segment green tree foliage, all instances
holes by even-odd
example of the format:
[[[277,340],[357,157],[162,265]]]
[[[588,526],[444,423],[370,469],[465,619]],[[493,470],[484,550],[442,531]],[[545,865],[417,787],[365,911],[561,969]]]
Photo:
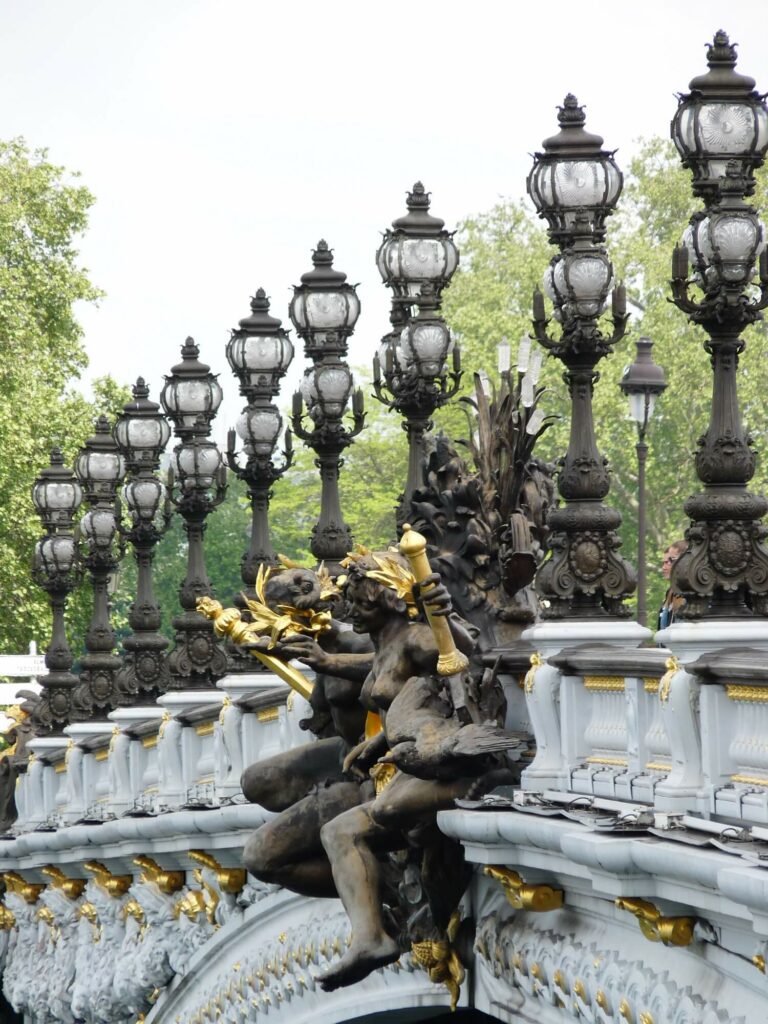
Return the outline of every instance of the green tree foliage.
[[[85,229],[93,196],[72,174],[49,162],[45,151],[30,151],[21,139],[0,143],[0,395],[0,495],[0,591],[11,596],[13,612],[0,623],[0,651],[24,651],[30,640],[48,636],[49,618],[46,597],[29,577],[31,555],[41,528],[29,498],[33,473],[48,464],[51,448],[60,445],[69,464],[81,443],[91,434],[96,410],[113,411],[127,399],[119,387],[107,379],[94,385],[95,401],[91,404],[71,386],[87,362],[74,309],[76,302],[95,302],[101,294],[79,263],[75,240]],[[73,601],[72,633],[82,633],[87,608],[84,598]]]
[[[661,552],[672,541],[682,536],[686,525],[683,502],[697,487],[692,457],[698,437],[707,427],[711,388],[710,363],[702,347],[703,331],[690,325],[686,317],[668,301],[671,254],[697,204],[691,193],[689,174],[681,168],[672,145],[658,138],[643,142],[628,169],[618,212],[610,221],[607,243],[617,277],[626,280],[632,317],[628,334],[613,356],[600,363],[601,377],[595,392],[595,414],[599,446],[611,462],[612,475],[611,503],[622,512],[624,552],[631,561],[637,558],[637,499],[636,428],[627,416],[627,403],[618,386],[624,366],[634,358],[633,339],[646,334],[655,342],[654,357],[666,370],[669,388],[659,402],[649,435],[647,555],[650,587],[649,610],[661,599],[664,587],[660,572]],[[464,221],[459,232],[462,266],[445,297],[444,310],[448,322],[459,332],[468,367],[493,367],[497,342],[506,334],[513,342],[530,327],[531,296],[555,250],[547,242],[543,226],[521,201],[504,200],[489,212]],[[763,323],[748,328],[740,369],[740,396],[746,422],[761,449],[768,434],[768,407],[764,400],[768,378],[765,367],[766,329]],[[548,408],[564,417],[542,440],[536,453],[555,460],[567,446],[568,405],[559,364],[552,358],[545,363],[542,379],[550,388]],[[758,175],[758,186],[753,203],[759,209],[768,210],[768,173],[763,169]],[[768,489],[768,461],[760,459],[753,487],[760,492]],[[453,414],[445,421],[454,426]]]

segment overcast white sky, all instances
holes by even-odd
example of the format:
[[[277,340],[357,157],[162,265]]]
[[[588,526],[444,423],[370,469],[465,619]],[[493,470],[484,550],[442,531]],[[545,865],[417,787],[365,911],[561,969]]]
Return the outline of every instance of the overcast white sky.
[[[230,328],[247,313],[249,296],[262,285],[273,298],[272,312],[286,320],[290,286],[310,267],[310,249],[324,236],[336,251],[336,265],[360,285],[362,312],[350,351],[351,364],[367,362],[387,325],[388,300],[373,261],[381,230],[404,211],[404,192],[419,177],[433,193],[433,211],[453,226],[463,216],[489,208],[500,195],[522,195],[531,152],[556,128],[555,107],[569,90],[587,105],[588,128],[600,132],[625,166],[638,136],[665,134],[676,104],[673,94],[706,68],[704,44],[722,26],[740,45],[740,67],[768,91],[768,4],[767,0],[662,2],[447,0],[337,0],[323,3],[292,0],[0,0],[0,68],[3,96],[0,137],[24,136],[31,145],[49,147],[51,159],[78,171],[98,199],[81,250],[93,280],[108,293],[98,308],[81,311],[92,377],[110,373],[126,383],[145,375],[155,397],[187,334],[194,335],[207,362],[220,374],[227,398],[216,435],[233,423],[242,404],[223,352]],[[283,401],[304,367],[303,353],[298,352]]]

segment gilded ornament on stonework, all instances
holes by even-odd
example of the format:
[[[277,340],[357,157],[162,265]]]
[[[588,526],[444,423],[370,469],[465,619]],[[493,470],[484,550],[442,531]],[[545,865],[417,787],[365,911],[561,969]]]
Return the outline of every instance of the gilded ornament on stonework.
[[[544,658],[537,652],[530,655],[530,667],[524,677],[523,687],[525,694],[532,694],[534,690],[536,673],[538,669],[544,665]]]
[[[600,676],[584,676],[584,686],[588,691],[599,692],[625,692],[625,681],[624,677]]]
[[[511,906],[516,909],[534,912],[545,912],[562,908],[564,901],[564,891],[545,884],[527,884],[517,871],[501,866],[487,865],[484,869],[484,874],[500,883]]]
[[[469,665],[469,659],[456,647],[449,623],[445,616],[436,616],[431,613],[428,601],[429,590],[421,595],[424,603],[424,609],[438,649],[437,673],[442,676],[450,676],[464,671]],[[403,527],[403,532],[399,547],[400,551],[409,561],[415,582],[421,583],[433,572],[426,554],[427,540],[407,523]]]
[[[0,931],[8,931],[15,927],[16,921],[15,916],[11,910],[4,905],[0,903]]]
[[[53,888],[62,892],[71,900],[77,900],[82,894],[86,885],[86,879],[70,879],[58,868],[52,865],[49,865],[40,869],[42,874],[51,879],[51,884]]]
[[[37,884],[28,882],[16,872],[11,871],[4,873],[3,877],[8,890],[19,896],[28,904],[35,904],[42,892],[45,888],[45,884]]]
[[[672,679],[675,674],[680,668],[679,662],[676,657],[672,656],[665,661],[666,672],[662,677],[659,684],[658,693],[659,701],[663,704],[668,701],[670,693]]]
[[[228,695],[225,695],[223,699],[218,718],[219,724],[222,725],[224,724],[226,709],[234,705],[231,699]]]
[[[462,984],[465,978],[465,971],[457,952],[453,945],[460,923],[460,913],[457,909],[452,916],[448,925],[446,940],[428,940],[412,943],[411,952],[415,962],[426,971],[431,982],[444,985],[450,994],[452,1012],[456,1009]]]
[[[727,683],[726,686],[726,692],[728,699],[737,702],[743,702],[768,703],[768,687]]]
[[[174,903],[173,908],[173,915],[177,920],[183,913],[190,921],[195,921],[198,915],[207,911],[207,903],[204,895],[202,891],[197,889],[190,889],[186,894]]]
[[[84,869],[91,873],[96,884],[103,892],[118,899],[126,894],[133,884],[133,877],[129,874],[113,874],[111,870],[97,860],[87,860],[83,865]]]
[[[200,850],[192,850],[188,852],[191,859],[203,865],[216,873],[217,881],[222,892],[230,894],[237,894],[243,889],[247,880],[247,873],[245,869],[236,867],[223,867],[212,855]]]
[[[178,870],[164,870],[152,858],[142,855],[132,859],[133,863],[142,869],[141,881],[155,884],[161,892],[168,895],[180,890],[185,885],[185,872]]]
[[[752,958],[752,963],[761,973],[766,974],[766,962],[765,957],[761,954],[755,954]]]
[[[615,899],[615,906],[634,915],[637,919],[642,933],[649,941],[660,942],[669,946],[689,946],[693,941],[696,918],[687,916],[665,917],[655,905],[644,899],[625,897]]]

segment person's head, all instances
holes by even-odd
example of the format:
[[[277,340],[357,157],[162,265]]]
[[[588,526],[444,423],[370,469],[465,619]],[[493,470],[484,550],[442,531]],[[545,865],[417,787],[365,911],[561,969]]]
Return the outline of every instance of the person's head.
[[[662,563],[662,571],[665,579],[669,580],[673,565],[687,549],[689,544],[684,540],[678,540],[672,544],[665,550]]]
[[[362,555],[349,564],[344,592],[350,608],[350,620],[355,631],[359,633],[377,633],[389,618],[394,616],[409,620],[409,606],[405,599],[399,596],[395,588],[387,585],[369,574],[374,573],[381,575],[381,567],[374,557],[375,553],[379,559],[389,559],[405,570],[408,570],[408,563],[403,557],[392,552],[381,552]]]
[[[282,605],[289,605],[302,610],[314,609],[320,605],[321,587],[320,580],[314,571],[302,568],[289,568],[269,577],[265,586],[265,594],[268,605],[272,608]]]

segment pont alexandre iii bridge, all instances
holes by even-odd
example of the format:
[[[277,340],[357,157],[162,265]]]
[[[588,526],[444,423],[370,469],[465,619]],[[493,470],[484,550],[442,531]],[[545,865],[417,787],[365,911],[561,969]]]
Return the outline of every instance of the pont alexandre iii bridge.
[[[673,253],[673,301],[704,333],[713,376],[711,417],[694,460],[701,489],[685,503],[687,545],[671,571],[678,617],[655,635],[628,614],[636,571],[619,553],[620,515],[607,504],[611,478],[597,446],[591,403],[600,360],[622,339],[628,320],[624,287],[614,287],[604,228],[621,195],[622,174],[571,94],[559,110],[558,130],[536,155],[527,186],[555,250],[543,287],[534,297],[534,335],[521,341],[514,369],[503,345],[496,386],[475,375],[474,470],[443,439],[427,444],[432,414],[459,390],[462,361],[440,312],[440,295],[458,266],[459,252],[419,182],[377,252],[377,265],[393,296],[391,326],[374,361],[375,395],[404,418],[411,456],[398,514],[399,547],[377,553],[353,544],[338,500],[341,455],[364,426],[363,399],[344,360],[361,304],[322,240],[289,311],[310,363],[293,403],[292,432],[314,450],[322,482],[321,511],[310,541],[316,568],[280,567],[268,535],[269,493],[293,460],[290,434],[281,466],[271,461],[282,425],[274,400],[294,349],[261,288],[226,348],[247,404],[225,462],[247,484],[252,510],[251,545],[242,560],[243,595],[227,610],[213,600],[204,562],[204,521],[224,498],[227,471],[209,432],[223,391],[190,338],[155,404],[141,379],[113,430],[103,417],[70,471],[57,450],[32,489],[45,531],[35,550],[35,577],[50,596],[54,624],[41,691],[17,711],[16,747],[0,761],[0,961],[5,1018],[32,1024],[279,1024],[443,1020],[611,1024],[762,1024],[768,1016],[768,553],[764,498],[747,490],[756,459],[740,416],[736,382],[743,333],[768,305],[766,231],[748,200],[768,146],[768,109],[753,80],[735,71],[736,50],[722,30],[707,51],[709,69],[680,97],[671,132],[701,205]],[[152,556],[176,508],[188,536],[188,563],[170,652],[152,587]],[[562,362],[571,402],[571,435],[556,479],[532,452],[549,422],[541,410],[541,349]],[[117,532],[135,549],[139,584],[121,657],[109,621],[109,581],[118,566]],[[64,604],[85,569],[93,590],[93,616],[77,674],[65,636]],[[664,384],[645,341],[624,382],[642,431]],[[156,473],[172,430],[178,440],[165,482]]]

